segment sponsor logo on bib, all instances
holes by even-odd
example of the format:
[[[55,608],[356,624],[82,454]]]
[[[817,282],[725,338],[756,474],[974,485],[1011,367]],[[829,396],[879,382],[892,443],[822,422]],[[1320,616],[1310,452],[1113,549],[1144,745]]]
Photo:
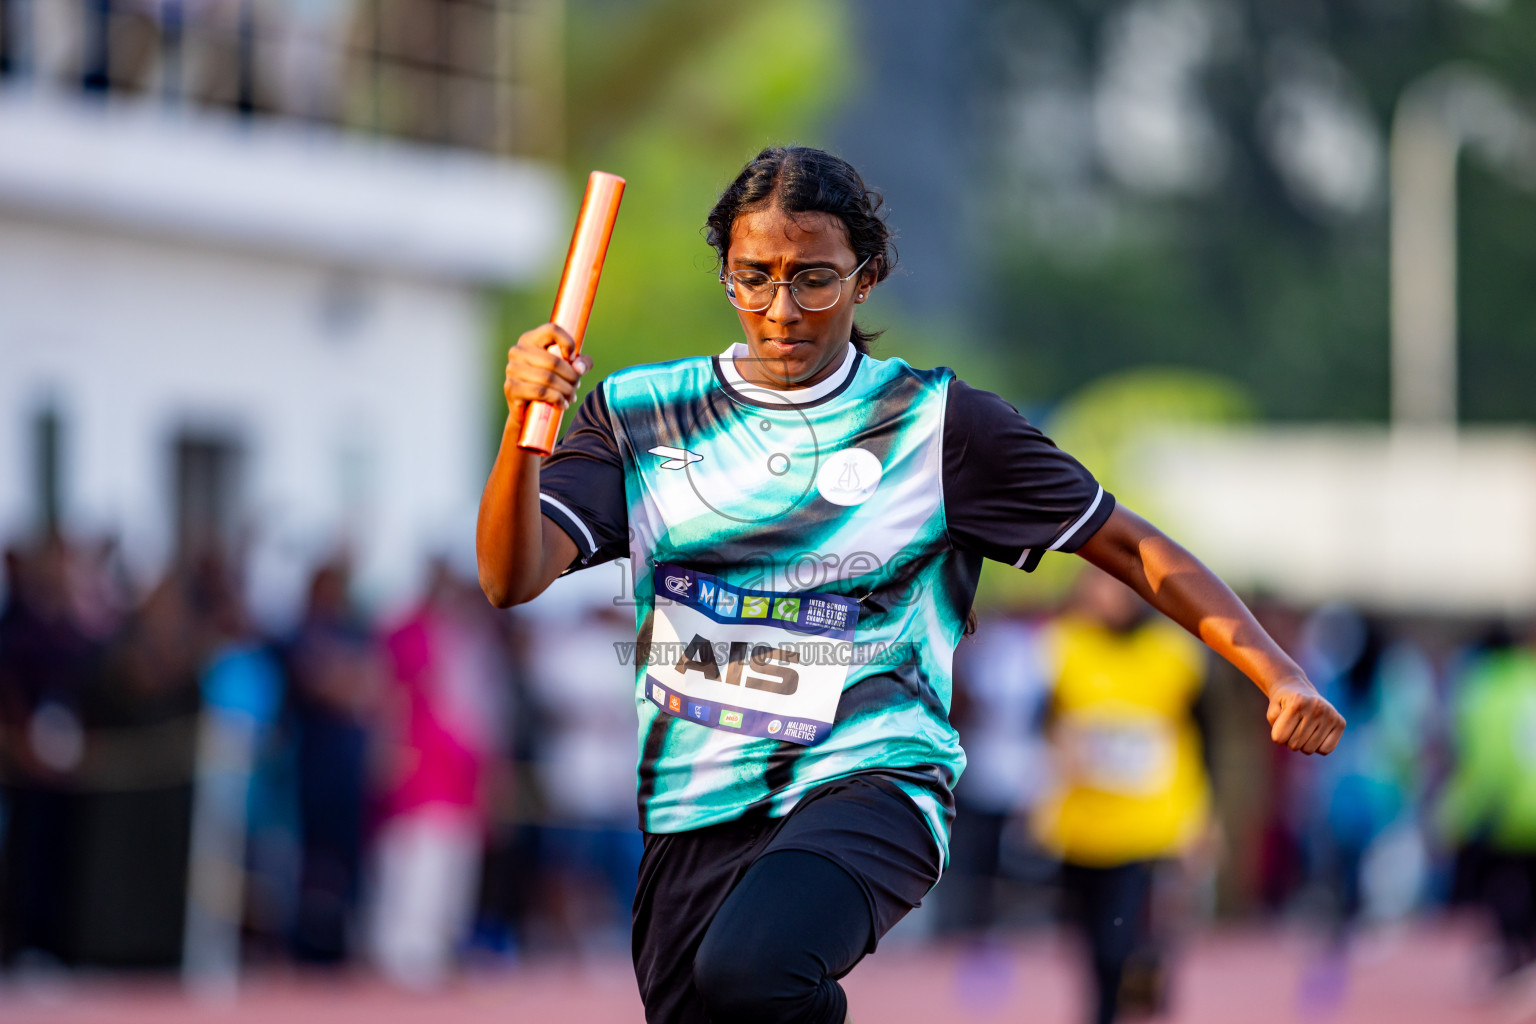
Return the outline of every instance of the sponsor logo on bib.
[[[742,727],[743,716],[741,712],[737,711],[726,710],[721,713],[720,720],[720,724],[725,727],[738,728]]]
[[[677,594],[686,596],[689,589],[689,581],[686,577],[676,576],[666,576],[665,583],[667,589]]]
[[[800,598],[779,598],[774,603],[774,617],[783,620],[792,622],[798,620],[800,605]]]
[[[771,734],[776,734],[780,732],[783,726],[782,720],[776,719],[770,721],[767,727],[767,731]]]

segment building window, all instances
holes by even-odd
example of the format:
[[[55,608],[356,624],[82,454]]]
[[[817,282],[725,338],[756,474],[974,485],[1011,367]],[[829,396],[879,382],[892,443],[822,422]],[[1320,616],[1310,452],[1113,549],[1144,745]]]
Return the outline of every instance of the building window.
[[[175,439],[175,506],[177,547],[182,554],[194,554],[229,547],[235,539],[239,525],[241,472],[244,459],[242,445],[229,436],[184,432]]]
[[[63,514],[63,497],[62,493],[64,429],[60,412],[50,404],[34,416],[32,431],[34,493],[36,497],[35,520],[40,531],[45,535],[53,535],[59,531]]]

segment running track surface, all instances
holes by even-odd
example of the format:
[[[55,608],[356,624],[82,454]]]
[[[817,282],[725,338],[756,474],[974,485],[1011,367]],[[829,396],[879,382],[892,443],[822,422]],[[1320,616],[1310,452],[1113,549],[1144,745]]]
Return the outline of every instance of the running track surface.
[[[1421,924],[1360,939],[1346,958],[1326,956],[1315,938],[1285,932],[1223,930],[1191,942],[1177,968],[1171,1020],[1175,1024],[1289,1024],[1300,1021],[1348,1024],[1513,1024],[1536,1021],[1536,981],[1493,990],[1478,981],[1481,951],[1475,930],[1459,926]],[[440,995],[403,994],[366,975],[327,979],[271,976],[249,980],[235,999],[216,1004],[187,998],[170,983],[105,979],[15,983],[0,988],[0,1020],[8,1024],[436,1024],[505,1024],[552,1021],[556,1024],[642,1024],[641,1009],[626,962],[611,960],[581,965],[565,963],[529,964],[471,976]],[[1042,935],[981,949],[949,946],[898,945],[870,957],[845,981],[858,1024],[946,1023],[1077,1024],[1082,1020],[1081,981],[1072,946]]]

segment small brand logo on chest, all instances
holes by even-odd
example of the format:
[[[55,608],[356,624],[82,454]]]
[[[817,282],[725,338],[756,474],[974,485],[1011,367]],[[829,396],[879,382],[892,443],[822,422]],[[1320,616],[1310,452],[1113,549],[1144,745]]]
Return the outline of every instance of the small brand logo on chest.
[[[663,445],[659,445],[649,449],[649,453],[661,458],[660,468],[668,470],[680,470],[692,463],[702,461],[703,456],[684,449]]]

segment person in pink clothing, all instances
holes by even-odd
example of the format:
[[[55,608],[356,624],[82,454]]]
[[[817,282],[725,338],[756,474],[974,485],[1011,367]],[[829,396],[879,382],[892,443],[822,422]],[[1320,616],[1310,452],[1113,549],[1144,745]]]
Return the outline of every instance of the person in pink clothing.
[[[488,780],[502,744],[504,662],[498,634],[476,589],[456,578],[446,564],[434,564],[425,600],[388,638],[386,645],[395,685],[392,713],[395,738],[388,761],[382,820],[375,845],[375,880],[370,942],[376,966],[391,980],[411,988],[435,988],[448,976],[457,946],[469,934],[479,882],[485,832]]]

